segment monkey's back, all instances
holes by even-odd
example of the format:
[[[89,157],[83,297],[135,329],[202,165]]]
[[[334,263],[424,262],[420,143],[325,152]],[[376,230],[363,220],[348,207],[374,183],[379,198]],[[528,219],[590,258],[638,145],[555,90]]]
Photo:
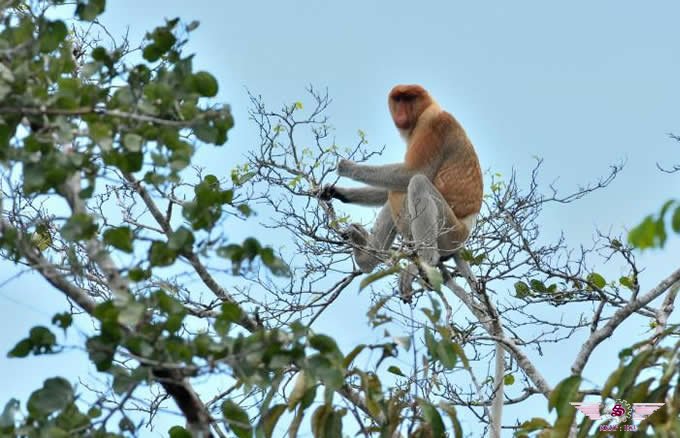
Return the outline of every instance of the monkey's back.
[[[417,127],[415,135],[419,137],[417,141],[410,144],[406,154],[405,161],[409,167],[418,167],[430,157],[433,152],[444,154],[444,160],[432,180],[433,184],[451,208],[457,219],[463,221],[467,225],[472,223],[481,209],[483,194],[483,181],[481,169],[477,154],[461,125],[452,115],[445,111],[441,111],[438,116],[434,117],[427,126]],[[397,229],[404,235],[409,234],[408,218],[405,209],[406,193],[391,191],[388,196],[388,200]],[[427,133],[424,137],[420,129]]]
[[[475,215],[480,211],[483,197],[483,182],[481,169],[476,151],[460,123],[449,112],[443,111],[435,122],[434,130],[439,132],[445,155],[445,159],[433,179],[433,183],[452,209],[459,220]]]
[[[435,186],[455,213],[457,218],[462,219],[478,213],[481,208],[483,193],[483,183],[481,169],[476,153],[469,141],[459,147],[463,150],[454,152],[453,157],[443,163],[433,180]]]

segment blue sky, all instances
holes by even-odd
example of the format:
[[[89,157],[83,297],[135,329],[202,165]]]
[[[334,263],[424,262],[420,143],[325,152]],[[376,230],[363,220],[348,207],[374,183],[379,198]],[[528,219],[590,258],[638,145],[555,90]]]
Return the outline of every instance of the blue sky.
[[[371,146],[387,146],[382,162],[399,161],[403,155],[403,144],[390,120],[386,105],[387,92],[397,83],[419,83],[428,88],[441,105],[461,121],[477,149],[483,168],[507,175],[514,167],[520,175],[528,173],[536,156],[546,159],[540,181],[545,184],[555,181],[566,192],[606,174],[609,164],[626,161],[624,171],[610,187],[570,206],[547,209],[541,220],[544,236],[551,237],[563,230],[571,243],[591,242],[595,229],[618,231],[632,226],[678,192],[678,177],[657,172],[655,163],[680,163],[679,145],[666,137],[669,132],[680,133],[677,104],[680,100],[680,31],[677,25],[680,3],[671,1],[643,2],[624,1],[520,2],[419,2],[393,1],[308,1],[266,2],[110,0],[102,20],[116,36],[129,26],[133,43],[166,18],[198,19],[202,25],[193,33],[189,51],[196,52],[195,65],[216,75],[220,82],[219,100],[230,103],[237,122],[224,149],[202,150],[199,159],[214,172],[228,172],[257,142],[257,130],[247,119],[248,101],[246,87],[274,107],[305,98],[305,86],[327,87],[334,101],[329,111],[339,145],[354,142],[358,128],[365,131]],[[65,309],[63,300],[38,279],[26,276],[0,288],[2,336],[0,346],[5,352],[36,323],[48,324],[55,309]],[[12,395],[24,398],[44,378],[58,373],[73,377],[88,370],[70,353],[63,358],[20,361],[0,358],[0,373],[31,377],[26,380],[10,379],[0,388],[0,402]],[[676,267],[679,244],[676,236],[665,252],[644,254],[639,261],[648,267],[642,280],[643,291]],[[624,337],[643,334],[645,326],[630,325],[626,333],[601,346],[596,357],[610,370]],[[556,348],[545,357],[546,374],[552,385],[567,372]],[[340,323],[327,317],[322,326],[332,334]],[[3,263],[0,283],[15,272]],[[349,311],[352,301],[338,302],[338,312]],[[618,266],[610,266],[611,272],[619,275]],[[603,377],[593,370],[592,379]]]

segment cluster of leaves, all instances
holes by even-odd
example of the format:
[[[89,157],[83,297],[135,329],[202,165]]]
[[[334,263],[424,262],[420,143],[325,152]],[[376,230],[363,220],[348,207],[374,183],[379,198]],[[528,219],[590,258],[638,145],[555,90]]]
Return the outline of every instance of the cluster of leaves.
[[[634,292],[638,288],[637,279],[634,275],[626,276],[620,276],[618,282],[614,281],[609,282],[600,274],[596,272],[592,272],[586,276],[585,281],[574,281],[574,286],[579,289],[584,289],[588,291],[601,290],[608,286],[615,287],[622,286]],[[548,285],[537,279],[533,279],[528,282],[520,281],[514,283],[515,297],[523,299],[529,299],[532,297],[540,297],[551,294],[557,297],[558,287],[566,288],[564,284],[552,283]]]
[[[665,403],[662,407],[637,425],[638,434],[653,431],[653,436],[664,437],[680,436],[680,368],[679,363],[680,341],[664,346],[657,343],[674,338],[678,331],[678,326],[669,326],[666,330],[653,338],[643,341],[623,350],[619,354],[619,365],[610,375],[603,386],[600,394],[602,402],[609,400],[626,400],[629,404],[638,403]],[[557,417],[553,423],[541,418],[534,418],[522,424],[516,434],[518,438],[529,438],[529,433],[536,432],[538,437],[568,436],[578,411],[569,403],[582,401],[585,396],[579,389],[583,379],[578,376],[570,376],[559,383],[551,393],[548,405],[549,410],[555,410]],[[592,432],[607,422],[596,422],[585,416],[577,425],[577,437],[592,436]],[[622,432],[616,436],[633,436],[632,432]]]
[[[116,175],[127,190],[138,191],[140,199],[150,195],[140,186],[161,187],[185,185],[182,172],[192,163],[196,141],[222,146],[234,123],[228,106],[204,105],[204,99],[218,95],[218,83],[210,73],[192,70],[192,56],[183,56],[181,32],[191,32],[198,24],[183,25],[176,18],[148,33],[141,54],[143,60],[132,66],[122,61],[129,52],[126,47],[82,46],[63,19],[50,19],[42,8],[34,12],[26,1],[3,2],[0,48],[0,78],[0,165],[8,169],[19,169],[21,196],[30,201],[40,197],[66,199],[71,215],[47,218],[22,230],[3,217],[2,248],[16,260],[32,263],[27,254],[51,261],[58,248],[66,248],[66,267],[75,277],[96,266],[103,271],[102,284],[121,274],[125,299],[95,301],[85,309],[97,323],[97,330],[86,338],[85,348],[96,369],[110,376],[112,392],[126,401],[137,389],[162,379],[179,381],[221,370],[244,388],[257,388],[267,394],[257,410],[243,408],[234,398],[223,401],[221,413],[231,432],[241,438],[254,435],[269,437],[286,410],[293,419],[288,427],[292,436],[306,416],[316,437],[342,437],[343,419],[349,411],[335,400],[358,387],[357,403],[363,406],[375,431],[389,436],[403,424],[408,399],[403,391],[385,391],[377,374],[357,368],[352,361],[369,346],[361,345],[345,356],[331,337],[314,333],[298,322],[281,329],[235,328],[250,316],[234,301],[227,298],[202,332],[186,332],[190,312],[182,301],[152,279],[157,269],[174,266],[181,257],[196,263],[200,239],[221,223],[226,205],[247,218],[252,212],[246,204],[236,203],[234,190],[253,175],[246,167],[231,173],[233,188],[225,188],[217,177],[209,174],[193,186],[193,198],[185,202],[173,199],[170,205],[181,204],[183,225],[160,217],[160,238],[150,238],[145,227],[117,223],[87,207],[101,192],[104,175]],[[118,436],[106,430],[111,417],[119,418],[118,433],[135,433],[139,426],[120,408],[95,402],[86,413],[79,411],[86,403],[68,381],[55,376],[30,396],[23,416],[16,415],[21,406],[14,398],[8,403],[0,421],[0,434],[38,436]],[[274,275],[290,275],[289,267],[267,246],[250,236],[241,243],[221,244],[214,249],[218,256],[230,260],[234,275],[257,259]],[[57,353],[63,349],[52,329],[38,325],[7,354],[14,358]],[[452,417],[459,437],[461,431],[452,405],[436,407],[422,398],[417,405],[417,436],[443,436],[445,430],[439,410]],[[462,354],[439,327],[441,341],[429,333],[430,359],[452,368]],[[105,10],[105,0],[79,0],[75,6],[75,19],[93,21]],[[123,258],[136,259],[133,267],[107,273],[97,258],[114,251]],[[57,314],[52,322],[65,332],[74,322],[70,314]],[[281,403],[282,380],[297,376],[285,403]],[[397,355],[392,342],[379,347],[387,357]],[[189,436],[189,431],[173,426],[170,436]],[[70,187],[73,175],[80,177],[79,187]],[[428,314],[438,321],[440,312],[437,308]],[[320,392],[323,402],[311,412]],[[53,0],[51,4],[66,8],[63,1]],[[94,255],[85,250],[88,246],[98,248]],[[391,373],[404,376],[398,368],[391,367]]]
[[[649,215],[638,225],[631,230],[628,237],[630,244],[640,249],[655,248],[663,248],[667,240],[669,229],[676,233],[680,233],[680,202],[675,200],[668,200],[661,208],[657,215]]]
[[[123,172],[136,172],[142,169],[145,153],[150,156],[155,166],[154,171],[147,172],[145,179],[157,183],[168,177],[177,179],[177,172],[190,164],[194,148],[183,137],[189,129],[202,141],[218,145],[225,144],[227,132],[234,124],[228,107],[204,109],[199,104],[201,98],[216,96],[218,83],[208,72],[193,72],[192,57],[180,55],[183,43],[172,36],[180,20],[171,20],[148,35],[150,41],[144,49],[144,57],[149,62],[126,67],[120,63],[124,51],[97,46],[89,53],[91,57],[78,72],[80,57],[84,56],[67,31],[67,25],[61,20],[50,20],[44,14],[34,18],[31,14],[4,14],[3,30],[0,34],[4,52],[13,53],[0,64],[1,75],[2,119],[0,126],[0,161],[20,161],[24,166],[24,190],[26,194],[45,193],[56,189],[77,169],[89,175],[90,186],[80,194],[85,197],[93,193],[99,169],[96,158],[101,155],[104,165],[111,166]],[[93,19],[103,10],[104,0],[78,4],[79,17]],[[27,121],[30,128],[20,147],[12,147],[10,140],[16,137],[18,127]],[[79,147],[66,150],[58,146],[70,144],[76,140]],[[148,65],[162,58],[159,65]],[[168,170],[166,174],[159,172],[161,168]]]
[[[101,325],[101,332],[89,338],[86,344],[90,357],[99,370],[113,375],[112,390],[120,397],[153,380],[153,363],[183,364],[186,372],[196,376],[205,367],[222,364],[240,384],[263,390],[268,394],[254,416],[230,398],[222,402],[221,411],[232,432],[240,438],[256,436],[272,437],[275,427],[286,411],[295,416],[288,429],[296,430],[309,412],[310,427],[316,437],[342,437],[343,421],[348,409],[336,406],[333,397],[343,393],[350,383],[364,393],[365,407],[372,417],[385,419],[375,423],[374,432],[390,437],[402,424],[407,403],[404,391],[385,392],[380,379],[375,373],[361,370],[354,365],[354,359],[368,346],[361,344],[345,356],[331,337],[314,333],[300,323],[291,323],[289,331],[259,330],[250,334],[239,333],[233,329],[243,316],[243,312],[236,304],[224,303],[213,325],[215,335],[200,333],[191,338],[181,337],[178,333],[187,314],[184,307],[176,300],[159,289],[146,299],[119,309],[110,302],[101,303],[94,312]],[[17,400],[11,400],[5,407],[6,416],[2,431],[18,433],[49,432],[49,436],[118,436],[104,433],[98,422],[102,409],[93,405],[85,415],[78,410],[74,389],[62,377],[45,380],[44,387],[32,393],[27,405],[28,414],[21,425],[15,428],[14,410],[19,407]],[[427,342],[431,365],[452,369],[459,358],[469,366],[460,346],[450,341],[448,329],[438,322],[441,312],[439,305],[433,300],[433,308],[424,310],[441,336],[439,341],[428,329]],[[439,410],[450,416],[456,438],[463,435],[453,406],[441,402],[438,408],[425,399],[417,399],[422,418],[412,437],[443,437],[446,429]],[[33,329],[28,339],[19,342],[10,355],[17,356],[55,352],[56,337],[48,328],[40,327],[40,338],[35,338]],[[285,403],[272,403],[284,377],[292,373],[298,375]],[[138,363],[137,368],[124,368],[113,361],[120,347],[134,355]],[[395,344],[388,343],[369,347],[382,349],[384,358],[398,354]],[[118,425],[122,432],[135,430],[135,425],[125,416]],[[169,434],[176,437],[189,436],[182,427],[173,427]],[[24,344],[30,341],[32,345],[47,344],[49,350],[28,350]],[[59,314],[54,320],[55,324],[65,329],[70,325]],[[144,320],[146,307],[156,309],[150,321]],[[311,412],[318,393],[323,393],[323,402]],[[396,366],[388,368],[393,375],[404,376]],[[378,311],[375,307],[372,311],[374,318]],[[125,330],[132,325],[136,330]]]
[[[66,438],[74,436],[90,436],[100,438],[111,438],[123,436],[109,432],[102,428],[93,428],[92,426],[102,414],[101,410],[95,407],[90,408],[87,412],[82,412],[77,405],[75,391],[69,382],[62,378],[56,377],[45,380],[43,387],[33,392],[27,402],[27,415],[20,426],[15,427],[15,415],[19,408],[19,401],[15,399],[10,400],[6,405],[0,418],[0,436],[45,436],[57,438]],[[133,431],[134,427],[128,419],[120,420],[119,428],[123,431]]]

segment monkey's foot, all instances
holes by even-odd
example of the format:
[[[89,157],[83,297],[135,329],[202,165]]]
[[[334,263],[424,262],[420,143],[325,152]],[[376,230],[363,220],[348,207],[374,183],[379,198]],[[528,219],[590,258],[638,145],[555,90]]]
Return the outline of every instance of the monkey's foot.
[[[425,264],[429,266],[435,266],[439,263],[440,257],[438,248],[428,247],[422,247],[417,249],[417,253],[421,264]]]
[[[414,263],[410,263],[400,274],[399,281],[399,290],[400,296],[403,302],[409,304],[412,302],[413,294],[413,283],[415,279],[418,274],[418,267]]]
[[[350,241],[355,245],[365,247],[368,243],[368,239],[369,235],[365,228],[361,225],[356,223],[352,223],[345,228],[341,232],[341,236],[345,239]]]
[[[365,273],[370,273],[381,261],[374,253],[374,249],[371,248],[369,240],[370,235],[369,234],[362,225],[354,223],[346,227],[341,233],[342,237],[350,242],[353,249],[354,261],[361,271]]]

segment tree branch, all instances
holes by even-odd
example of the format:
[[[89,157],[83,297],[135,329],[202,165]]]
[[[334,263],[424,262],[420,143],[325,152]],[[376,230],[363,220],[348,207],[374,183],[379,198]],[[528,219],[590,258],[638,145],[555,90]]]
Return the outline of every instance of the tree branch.
[[[615,312],[606,324],[599,329],[593,332],[583,345],[571,368],[572,374],[577,375],[581,374],[591,354],[599,343],[613,334],[614,330],[627,318],[635,312],[658,297],[670,288],[680,282],[680,269],[678,269],[644,295],[630,302]]]

